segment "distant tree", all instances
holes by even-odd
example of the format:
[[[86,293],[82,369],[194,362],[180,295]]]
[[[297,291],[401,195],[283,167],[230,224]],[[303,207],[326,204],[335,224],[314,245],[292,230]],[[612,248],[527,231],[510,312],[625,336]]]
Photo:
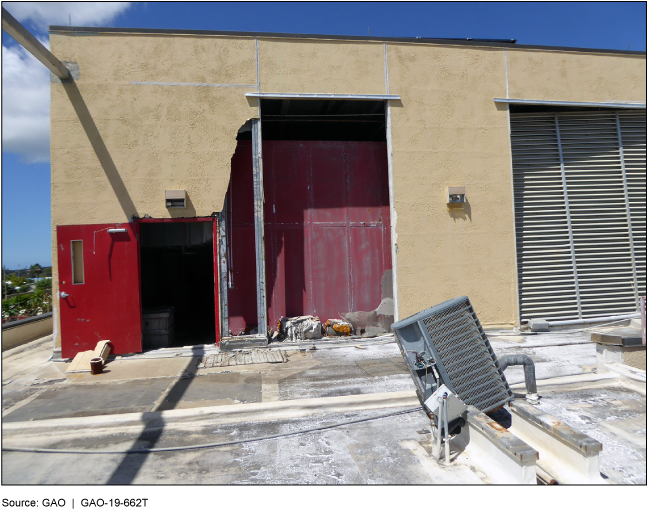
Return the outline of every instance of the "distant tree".
[[[52,287],[52,283],[51,279],[49,279],[45,278],[45,279],[40,280],[36,283],[35,287],[36,291],[47,291],[51,292]]]
[[[10,275],[7,279],[10,283],[11,286],[16,288],[19,287],[29,284],[28,280],[27,278],[15,275]]]
[[[29,277],[32,278],[36,278],[40,276],[41,276],[43,270],[40,264],[34,264],[30,266],[29,271]]]

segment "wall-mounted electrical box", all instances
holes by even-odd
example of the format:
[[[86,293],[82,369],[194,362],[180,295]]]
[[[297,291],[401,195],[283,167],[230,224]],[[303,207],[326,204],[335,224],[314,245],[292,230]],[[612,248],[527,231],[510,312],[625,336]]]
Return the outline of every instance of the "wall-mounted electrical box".
[[[447,187],[447,204],[461,204],[466,201],[465,196],[465,187]]]
[[[186,208],[186,194],[185,190],[165,190],[165,202],[167,208]]]

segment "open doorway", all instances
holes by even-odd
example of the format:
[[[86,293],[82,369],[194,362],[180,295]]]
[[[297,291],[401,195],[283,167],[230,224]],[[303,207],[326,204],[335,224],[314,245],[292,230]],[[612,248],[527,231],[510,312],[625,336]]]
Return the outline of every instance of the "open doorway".
[[[213,260],[213,221],[167,222],[160,223],[141,223],[141,290],[143,314],[143,349],[151,349],[216,343],[215,323],[215,284]]]
[[[388,331],[393,318],[390,212],[384,100],[275,100],[261,102],[264,203],[264,227],[267,317],[269,329],[274,329],[282,316],[316,315],[323,321],[331,318],[349,318],[358,334]],[[227,195],[229,252],[228,329],[232,335],[257,332],[257,293],[251,131],[242,127],[238,136],[238,145],[232,160],[231,184]]]

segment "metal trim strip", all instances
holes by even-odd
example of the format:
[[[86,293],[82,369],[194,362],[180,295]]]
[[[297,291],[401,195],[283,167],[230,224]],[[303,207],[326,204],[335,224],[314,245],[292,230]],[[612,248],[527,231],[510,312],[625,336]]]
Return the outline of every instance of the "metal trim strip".
[[[341,94],[319,93],[261,93],[247,92],[244,96],[254,98],[285,99],[301,98],[306,99],[330,99],[353,100],[401,100],[400,95],[380,94]]]
[[[502,98],[494,97],[494,103],[520,104],[527,105],[541,105],[564,106],[589,107],[629,108],[642,109],[646,109],[646,102],[641,102],[625,101],[617,102],[613,101],[609,102],[589,102],[567,101],[540,100],[530,99],[518,99]]]

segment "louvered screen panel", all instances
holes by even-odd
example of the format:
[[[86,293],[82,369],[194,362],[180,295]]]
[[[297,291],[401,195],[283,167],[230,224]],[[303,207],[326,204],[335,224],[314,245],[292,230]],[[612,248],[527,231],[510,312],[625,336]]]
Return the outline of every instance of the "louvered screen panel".
[[[562,178],[554,115],[540,114],[511,115],[511,141],[514,182],[515,216],[520,313],[522,319],[543,318],[554,320],[576,318],[577,302],[567,217],[563,189]]]
[[[582,111],[578,112],[511,114],[511,136],[520,312],[521,321],[536,317],[554,320],[587,318],[636,312],[636,296],[634,280],[634,265],[636,260],[636,279],[640,296],[646,293],[645,185],[646,181],[646,111]],[[635,260],[632,255],[621,151],[623,147]],[[618,134],[617,113],[619,117],[621,142]],[[563,166],[566,194],[563,183]]]
[[[647,211],[646,200],[647,168],[646,151],[647,142],[646,111],[620,111],[619,115],[621,134],[623,144],[630,211],[632,225],[634,252],[636,263],[636,272],[639,296],[647,296],[646,279],[646,235]]]
[[[583,318],[630,313],[636,310],[630,240],[616,118],[615,113],[558,113],[558,121],[566,178],[579,288],[579,295]]]

